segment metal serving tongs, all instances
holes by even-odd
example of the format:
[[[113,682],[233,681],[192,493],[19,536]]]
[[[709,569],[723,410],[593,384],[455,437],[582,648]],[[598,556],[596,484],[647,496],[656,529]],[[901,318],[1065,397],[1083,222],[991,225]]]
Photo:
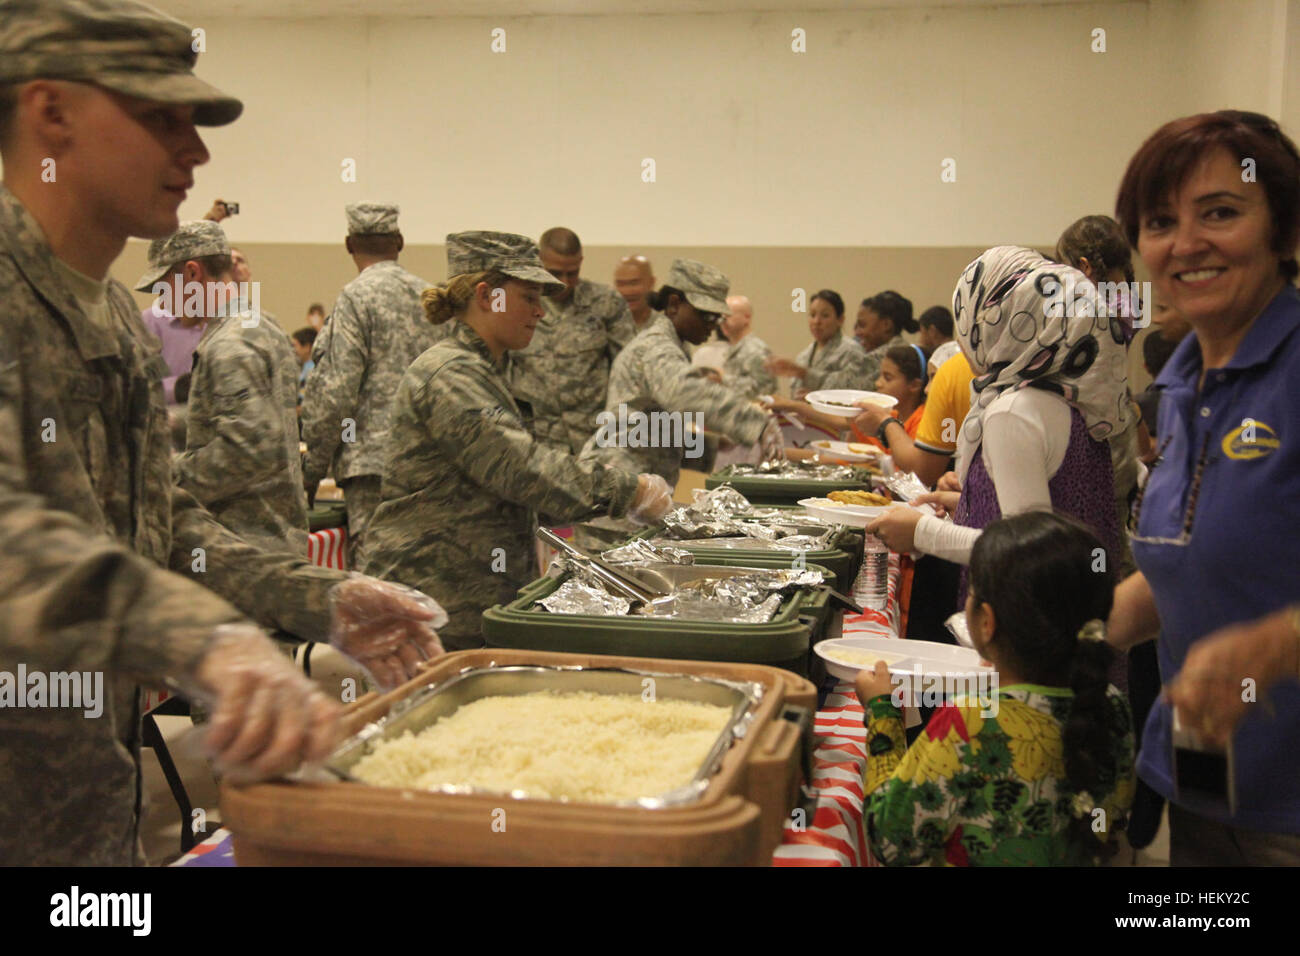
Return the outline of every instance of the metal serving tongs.
[[[575,562],[587,568],[614,592],[632,601],[651,606],[656,599],[668,596],[674,592],[674,586],[661,574],[648,568],[641,569],[648,581],[631,577],[607,562],[576,547],[547,528],[539,527],[536,532],[536,537],[554,547]]]

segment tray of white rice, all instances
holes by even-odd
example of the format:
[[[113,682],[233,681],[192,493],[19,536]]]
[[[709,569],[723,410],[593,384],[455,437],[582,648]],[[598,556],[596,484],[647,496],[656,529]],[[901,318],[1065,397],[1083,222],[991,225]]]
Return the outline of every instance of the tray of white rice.
[[[793,811],[810,820],[816,801],[800,783],[809,779],[816,687],[788,671],[762,665],[488,648],[451,653],[432,661],[419,676],[384,696],[368,695],[346,708],[343,743],[321,771],[295,780],[221,785],[221,807],[239,865],[333,865],[690,866],[769,865]]]
[[[428,689],[345,744],[326,766],[367,785],[462,793],[489,792],[518,798],[635,805],[651,808],[696,800],[734,739],[743,736],[752,708],[762,698],[763,686],[681,675],[612,669],[506,667],[469,670]]]

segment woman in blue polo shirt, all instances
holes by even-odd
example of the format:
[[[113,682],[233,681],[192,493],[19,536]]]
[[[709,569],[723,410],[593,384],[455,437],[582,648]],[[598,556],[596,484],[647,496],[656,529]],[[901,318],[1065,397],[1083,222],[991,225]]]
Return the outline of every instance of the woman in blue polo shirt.
[[[1140,571],[1119,585],[1111,621],[1111,642],[1125,648],[1159,634],[1158,657],[1167,695],[1153,708],[1144,732],[1138,766],[1140,776],[1170,800],[1171,865],[1300,864],[1300,537],[1300,295],[1292,284],[1300,271],[1295,256],[1300,230],[1300,153],[1273,121],[1257,114],[1226,111],[1178,119],[1157,130],[1131,159],[1117,197],[1117,216],[1150,272],[1160,297],[1187,319],[1195,333],[1183,341],[1155,383],[1163,391],[1158,422],[1158,457],[1134,510],[1132,548]],[[1174,707],[1182,726],[1208,742],[1233,743],[1236,811],[1222,798],[1175,783],[1171,736]]]

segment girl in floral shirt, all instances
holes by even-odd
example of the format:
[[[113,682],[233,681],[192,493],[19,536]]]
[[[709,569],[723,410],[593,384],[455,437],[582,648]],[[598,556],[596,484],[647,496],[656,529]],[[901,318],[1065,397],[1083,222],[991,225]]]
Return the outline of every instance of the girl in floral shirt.
[[[938,710],[910,749],[906,748],[902,720],[890,697],[894,688],[884,661],[858,675],[857,690],[866,712],[868,759],[866,775],[868,833],[876,859],[891,865],[1087,865],[1112,852],[1133,794],[1133,735],[1127,701],[1105,678],[1112,651],[1103,639],[1103,624],[1111,608],[1113,583],[1101,544],[1083,527],[1061,516],[1031,511],[989,524],[972,551],[966,615],[973,646],[999,670],[995,698],[978,702],[961,697]]]

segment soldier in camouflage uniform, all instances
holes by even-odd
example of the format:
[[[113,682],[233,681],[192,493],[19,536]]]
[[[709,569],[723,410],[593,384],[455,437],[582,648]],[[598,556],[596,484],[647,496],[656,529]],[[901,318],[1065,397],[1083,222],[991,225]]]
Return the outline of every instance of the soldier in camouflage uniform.
[[[730,296],[726,299],[729,311],[721,322],[721,331],[731,344],[724,361],[724,384],[745,397],[752,399],[762,395],[774,395],[777,383],[776,378],[765,366],[772,352],[765,342],[751,331],[752,306],[746,296]]]
[[[667,486],[661,481],[594,462],[580,462],[563,449],[535,440],[529,429],[526,406],[512,398],[505,376],[505,352],[523,347],[544,315],[541,290],[559,285],[542,266],[534,244],[526,237],[496,232],[470,232],[446,236],[449,282],[425,294],[430,321],[450,323],[450,335],[418,358],[402,378],[394,404],[382,502],[372,518],[363,560],[365,571],[411,585],[438,599],[451,618],[439,635],[449,649],[482,646],[480,614],[494,604],[510,600],[534,576],[533,539],[537,512],[553,520],[568,521],[603,512],[657,518],[670,506]]]
[[[706,431],[744,445],[753,445],[762,438],[774,442],[780,431],[763,411],[744,398],[705,377],[702,369],[691,366],[684,343],[702,344],[727,310],[728,279],[718,269],[692,260],[678,259],[673,262],[666,285],[651,297],[651,305],[664,313],[619,354],[611,371],[604,418],[608,426],[595,428],[581,455],[632,470],[658,474],[674,486],[680,474],[682,447],[656,447],[632,433],[637,421],[653,421],[655,413],[677,413],[682,415],[700,413]]]
[[[627,303],[638,333],[648,326],[660,313],[650,307],[645,298],[656,289],[652,263],[643,255],[629,255],[621,258],[614,269],[614,287]]]
[[[872,389],[875,380],[865,378],[868,364],[865,351],[857,341],[843,336],[844,305],[841,297],[832,290],[822,290],[809,299],[809,325],[814,341],[792,361],[779,358],[769,360],[768,369],[778,375],[789,375],[796,379],[793,389],[795,398],[802,398],[807,392],[826,389]]]
[[[195,353],[189,401],[186,451],[174,461],[175,479],[224,525],[257,547],[306,555],[308,534],[305,492],[302,485],[296,414],[296,363],[284,335],[240,298],[229,268],[229,246],[222,228],[213,221],[185,221],[174,235],[151,243],[148,269],[135,286],[138,291],[157,292],[171,299],[171,314],[194,314],[189,296],[177,304],[175,290],[188,284],[205,291],[198,316],[204,320],[204,331]],[[215,306],[215,314],[206,314],[207,306]]]
[[[316,366],[309,374],[303,396],[302,433],[308,448],[303,474],[311,495],[330,469],[345,495],[348,518],[349,556],[354,567],[364,540],[365,528],[379,501],[391,404],[402,375],[413,360],[443,336],[444,330],[425,321],[420,296],[431,284],[409,272],[396,262],[404,243],[397,224],[399,210],[396,205],[367,202],[347,205],[348,236],[345,244],[361,273],[344,287],[312,352]]]
[[[583,255],[577,235],[558,227],[543,234],[539,252],[546,267],[560,283],[556,292],[545,300],[546,314],[528,347],[513,354],[509,375],[513,394],[532,405],[536,437],[577,454],[594,430],[594,418],[604,403],[612,360],[637,332],[628,304],[612,288],[578,277]]]
[[[195,77],[191,29],[145,5],[122,0],[0,0],[0,146],[6,177],[0,193],[0,444],[0,672],[99,672],[103,682],[102,716],[85,716],[80,708],[0,708],[0,859],[8,864],[127,865],[138,861],[140,682],[206,697],[213,718],[207,742],[227,766],[277,774],[334,747],[339,708],[292,667],[245,615],[300,636],[323,636],[331,630],[331,594],[344,575],[250,546],[218,523],[190,494],[173,485],[161,355],[126,287],[105,277],[129,235],[158,238],[178,229],[177,208],[207,152],[194,127],[233,122],[243,106]],[[57,179],[41,180],[46,157],[56,162]]]

